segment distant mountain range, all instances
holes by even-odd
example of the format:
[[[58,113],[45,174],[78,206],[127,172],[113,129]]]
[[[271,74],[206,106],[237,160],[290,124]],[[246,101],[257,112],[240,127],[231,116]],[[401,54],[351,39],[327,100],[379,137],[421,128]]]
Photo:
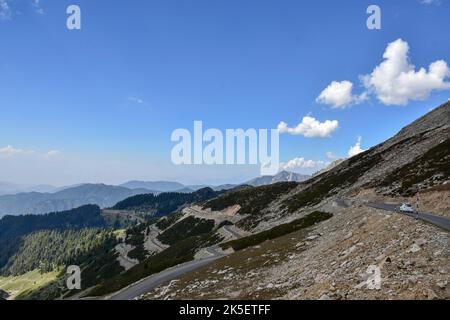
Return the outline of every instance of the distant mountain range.
[[[119,185],[131,189],[138,189],[136,188],[146,189],[154,193],[169,192],[190,193],[202,189],[206,188],[210,188],[215,191],[226,190],[234,188],[236,185],[232,184],[228,184],[216,186],[210,185],[185,185],[177,182],[165,181],[139,181],[134,180]]]
[[[57,188],[53,186],[49,185],[22,185],[6,182],[1,182],[0,180],[0,195],[14,194],[26,192],[52,192],[56,190],[57,190]]]
[[[156,195],[167,192],[190,193],[206,188],[210,188],[215,191],[219,191],[232,189],[240,185],[227,184],[218,186],[206,185],[185,185],[177,182],[165,181],[130,181],[117,186],[101,184],[83,184],[58,188],[50,186],[21,186],[9,183],[0,183],[0,217],[7,215],[42,214],[52,212],[68,210],[89,204],[97,205],[102,208],[112,207],[119,202],[129,197],[141,194],[147,194],[152,193]],[[310,176],[283,171],[274,176],[264,176],[253,179],[242,184],[256,187],[281,182],[301,182],[310,178]]]
[[[130,189],[144,189],[156,192],[173,192],[184,189],[186,186],[182,184],[177,182],[163,181],[130,181],[119,185],[123,187]]]
[[[312,177],[311,176],[294,173],[292,172],[283,171],[274,176],[264,176],[253,179],[243,184],[256,187],[266,185],[268,185],[280,182],[302,182],[307,180]]]
[[[302,182],[307,180],[312,177],[308,175],[304,175],[286,171],[283,171],[273,176],[264,176],[258,177],[240,184],[225,184],[216,186],[212,185],[184,185],[178,182],[160,181],[153,182],[139,181],[130,181],[120,185],[120,186],[132,189],[140,188],[160,192],[173,192],[188,193],[209,187],[215,191],[227,190],[232,189],[240,185],[258,186],[267,185],[279,182]]]
[[[132,189],[116,186],[112,186],[101,184],[85,184],[75,187],[69,188],[53,193],[42,193],[36,192],[20,193],[12,195],[6,195],[0,196],[0,217],[6,215],[41,214],[52,212],[68,210],[88,204],[94,204],[103,208],[112,206],[128,197],[133,196],[138,194],[149,193],[147,189]]]

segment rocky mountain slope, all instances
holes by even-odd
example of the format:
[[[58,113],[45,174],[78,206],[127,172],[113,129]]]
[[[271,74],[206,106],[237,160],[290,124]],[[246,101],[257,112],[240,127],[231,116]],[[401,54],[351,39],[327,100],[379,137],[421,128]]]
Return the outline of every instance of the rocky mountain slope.
[[[347,159],[341,158],[343,159],[339,159],[335,160],[331,163],[325,168],[319,171],[312,175],[314,176],[314,177],[322,174],[329,171],[334,168],[340,164]]]
[[[285,235],[238,251],[194,272],[184,275],[175,282],[165,284],[147,294],[144,299],[280,299],[450,299],[450,243],[449,232],[401,214],[384,211],[366,206],[369,201],[402,202],[419,193],[428,209],[436,214],[449,216],[450,200],[448,196],[450,141],[450,103],[446,103],[400,131],[396,136],[364,153],[346,160],[330,170],[299,184],[289,185],[278,184],[267,186],[268,190],[257,188],[230,192],[204,204],[201,210],[206,217],[207,211],[236,207],[235,215],[244,217],[235,224],[250,235],[263,234],[277,226],[306,216],[315,210],[332,213],[333,217],[315,226]],[[440,204],[429,203],[439,198]]]
[[[244,185],[248,185],[256,187],[266,185],[268,185],[280,182],[302,182],[307,180],[311,177],[308,175],[304,175],[286,171],[282,171],[277,174],[273,176],[264,176],[253,179],[244,183]]]
[[[234,253],[194,272],[185,275],[170,283],[166,283],[145,295],[144,299],[321,299],[325,300],[338,299],[450,299],[450,272],[449,233],[405,216],[388,213],[359,204],[349,208],[328,206],[328,211],[333,212],[334,217],[312,228],[292,233]]]

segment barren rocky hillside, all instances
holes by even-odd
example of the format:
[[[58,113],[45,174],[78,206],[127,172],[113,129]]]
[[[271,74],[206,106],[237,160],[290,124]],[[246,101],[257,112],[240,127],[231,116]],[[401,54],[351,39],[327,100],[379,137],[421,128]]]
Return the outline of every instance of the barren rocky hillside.
[[[166,283],[146,295],[144,299],[450,299],[450,270],[449,233],[438,228],[399,214],[391,214],[377,209],[369,208],[360,202],[348,208],[329,205],[325,206],[329,211],[334,213],[334,217],[310,229],[289,234],[277,239],[239,251],[195,272],[186,275],[171,283]]]

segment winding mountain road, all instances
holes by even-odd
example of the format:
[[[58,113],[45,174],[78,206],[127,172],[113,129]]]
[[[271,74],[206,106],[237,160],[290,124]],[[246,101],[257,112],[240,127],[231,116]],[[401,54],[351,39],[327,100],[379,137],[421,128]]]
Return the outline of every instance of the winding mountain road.
[[[218,245],[205,248],[205,250],[210,256],[204,258],[191,261],[165,270],[159,273],[150,276],[127,287],[115,293],[107,298],[107,300],[132,300],[156,288],[165,282],[173,280],[185,274],[200,268],[226,255],[218,250]],[[224,226],[224,229],[237,239],[241,238],[241,235],[237,233],[228,226]]]
[[[236,239],[239,239],[243,236],[231,229],[232,228],[228,225],[225,225],[223,228],[224,230],[230,234],[230,235]]]
[[[443,217],[434,215],[427,213],[421,212],[417,215],[416,213],[400,212],[405,215],[430,223],[448,231],[450,231],[450,218]],[[367,206],[374,208],[392,212],[399,212],[398,207],[400,205],[381,203],[368,203]]]
[[[224,256],[216,251],[210,251],[211,253],[215,252],[215,255],[207,258],[191,261],[165,270],[159,273],[150,276],[119,291],[108,297],[107,300],[132,300],[156,288],[165,282],[173,280],[189,272],[193,271],[214,261]]]

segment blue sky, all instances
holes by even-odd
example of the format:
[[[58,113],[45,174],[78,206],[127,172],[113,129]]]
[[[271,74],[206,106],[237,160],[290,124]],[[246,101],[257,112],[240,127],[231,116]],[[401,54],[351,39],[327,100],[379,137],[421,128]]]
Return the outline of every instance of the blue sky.
[[[335,157],[347,157],[361,136],[360,150],[367,149],[392,136],[404,126],[450,98],[448,70],[444,62],[450,62],[450,5],[448,0],[330,1],[209,0],[177,1],[132,0],[120,4],[116,1],[0,0],[0,180],[21,183],[45,183],[59,185],[86,182],[120,183],[130,179],[150,180],[167,179],[190,183],[212,183],[239,182],[257,175],[260,168],[253,166],[176,167],[171,164],[170,153],[174,143],[170,141],[171,132],[179,127],[191,129],[195,120],[202,120],[206,128],[276,128],[282,121],[291,129],[282,134],[280,148],[281,160],[286,164],[295,159],[304,160],[290,162],[293,171],[309,173],[316,170]],[[82,30],[66,29],[66,8],[71,4],[79,5],[82,12]],[[378,4],[382,13],[382,30],[368,30],[366,9],[371,4]],[[326,137],[308,136],[308,128],[294,128],[307,116],[316,121],[317,129],[326,131]],[[392,58],[383,66],[383,56],[390,43]],[[326,127],[326,120],[339,122],[338,128]],[[401,63],[407,48],[408,65]],[[388,72],[391,68],[398,68],[396,75]],[[359,77],[367,75],[365,84]]]

